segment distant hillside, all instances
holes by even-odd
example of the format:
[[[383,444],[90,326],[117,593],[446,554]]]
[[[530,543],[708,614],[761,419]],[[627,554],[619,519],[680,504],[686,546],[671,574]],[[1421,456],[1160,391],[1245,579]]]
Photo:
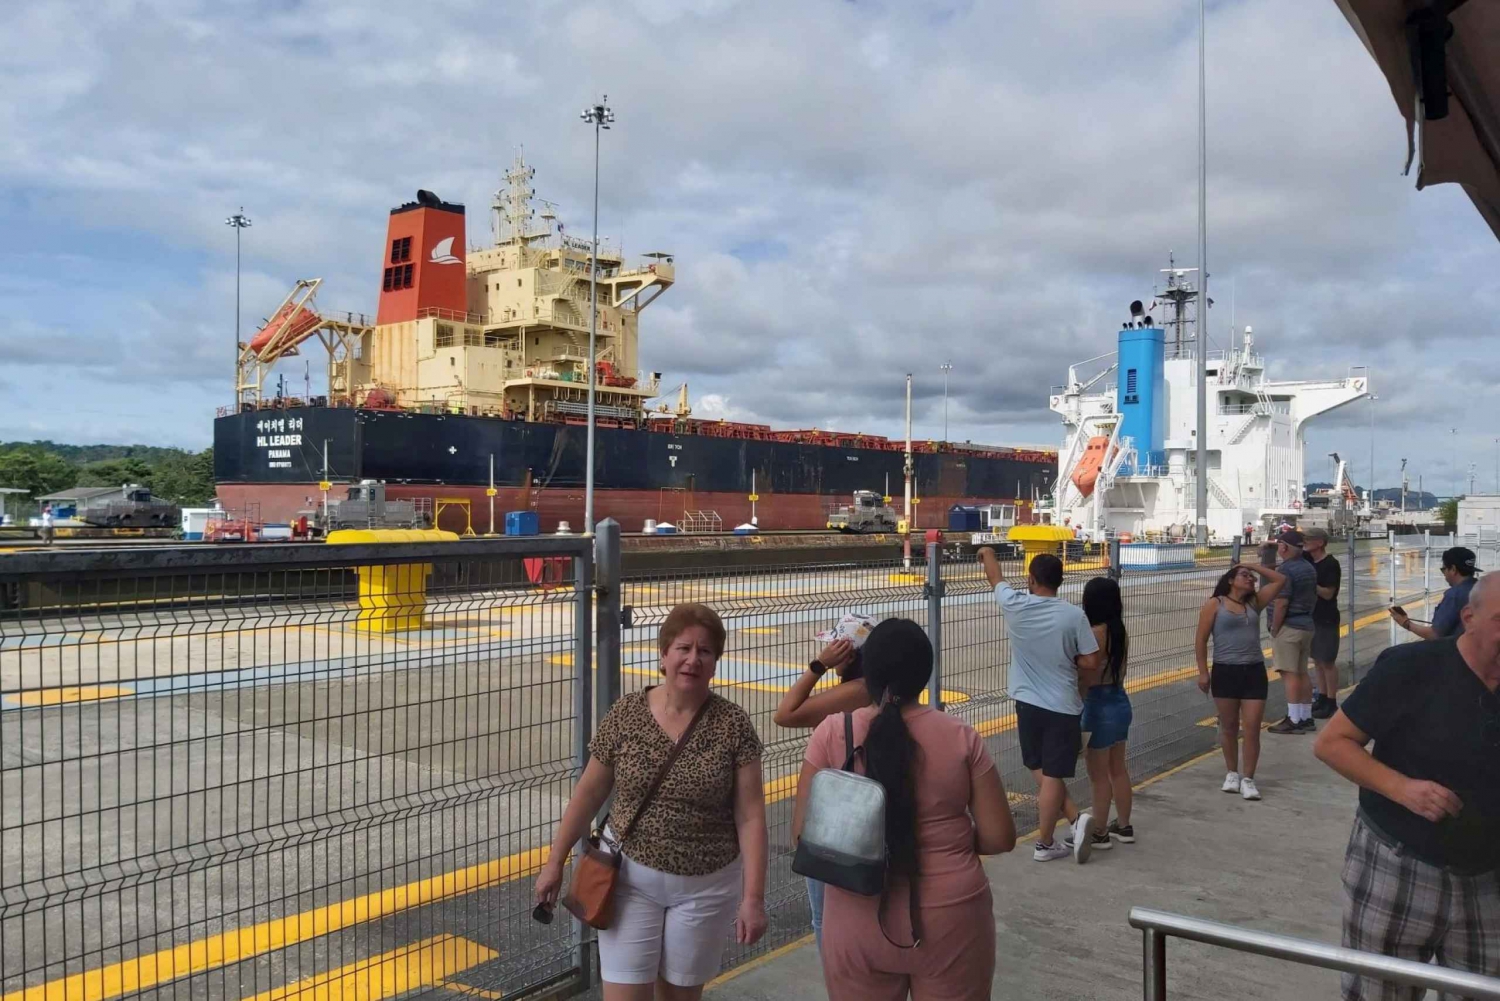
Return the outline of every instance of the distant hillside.
[[[212,449],[194,453],[179,449],[145,445],[63,444],[46,441],[0,443],[0,486],[26,490],[31,503],[11,501],[6,508],[17,513],[36,509],[35,498],[76,486],[115,486],[130,483],[146,485],[157,496],[185,506],[204,505],[215,496]]]
[[[1429,492],[1412,490],[1408,490],[1406,504],[1408,510],[1420,510],[1436,507],[1439,501],[1437,496]],[[1389,501],[1399,505],[1401,497],[1401,489],[1397,488],[1375,488],[1374,495],[1376,501]],[[1308,482],[1305,488],[1308,496],[1318,490],[1331,488],[1333,484],[1326,482]],[[1356,484],[1356,489],[1362,494],[1364,488]]]

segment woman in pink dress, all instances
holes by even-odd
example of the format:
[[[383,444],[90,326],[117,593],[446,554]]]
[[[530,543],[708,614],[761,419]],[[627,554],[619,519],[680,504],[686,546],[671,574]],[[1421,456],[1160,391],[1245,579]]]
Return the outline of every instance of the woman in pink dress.
[[[890,860],[886,898],[865,897],[830,886],[826,888],[821,957],[829,1001],[899,1001],[909,996],[921,999],[988,999],[995,965],[995,928],[991,892],[979,856],[1011,851],[1017,837],[1003,785],[980,735],[965,722],[917,703],[932,674],[932,647],[923,629],[911,620],[889,618],[872,631],[863,649],[864,674],[873,705],[853,712],[853,741],[864,749],[853,767],[881,783],[887,792],[886,842]],[[811,778],[819,769],[840,767],[846,758],[844,714],[835,714],[818,726],[810,741],[800,779],[794,829],[800,833]],[[918,929],[913,929],[910,893],[916,883]]]

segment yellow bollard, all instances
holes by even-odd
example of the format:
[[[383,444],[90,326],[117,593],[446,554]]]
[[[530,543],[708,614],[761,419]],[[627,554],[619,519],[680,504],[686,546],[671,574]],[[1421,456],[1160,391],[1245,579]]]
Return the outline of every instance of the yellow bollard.
[[[1023,553],[1023,573],[1028,572],[1032,559],[1037,555],[1044,553],[1058,554],[1062,551],[1061,557],[1066,565],[1065,544],[1076,539],[1072,530],[1061,526],[1049,525],[1021,525],[1010,528],[1007,537],[1009,541],[1021,543]]]
[[[432,571],[432,563],[392,563],[355,566],[359,579],[359,612],[355,628],[376,632],[400,632],[423,629],[426,601],[426,582]],[[375,544],[450,541],[458,541],[458,535],[452,532],[429,529],[350,529],[331,532],[327,539],[327,544]]]

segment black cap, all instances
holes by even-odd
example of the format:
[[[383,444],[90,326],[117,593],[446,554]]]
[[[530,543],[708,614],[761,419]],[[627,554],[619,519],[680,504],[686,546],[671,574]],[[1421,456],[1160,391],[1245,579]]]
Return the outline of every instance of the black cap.
[[[1452,567],[1466,576],[1471,575],[1479,569],[1476,565],[1476,555],[1473,550],[1466,547],[1453,547],[1444,551],[1442,555],[1441,566],[1445,568]]]
[[[1293,547],[1302,548],[1305,543],[1305,539],[1301,532],[1294,529],[1287,529],[1280,534],[1277,541]]]

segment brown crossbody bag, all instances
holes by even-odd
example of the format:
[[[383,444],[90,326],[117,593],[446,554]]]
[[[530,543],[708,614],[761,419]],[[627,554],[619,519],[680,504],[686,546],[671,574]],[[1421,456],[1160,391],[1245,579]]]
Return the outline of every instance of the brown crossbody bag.
[[[603,837],[603,830],[608,822],[608,815],[587,840],[584,851],[575,863],[572,881],[561,902],[579,921],[596,929],[608,929],[613,917],[615,890],[620,870],[623,847],[654,800],[664,780],[690,739],[708,706],[707,698],[675,744],[642,800],[639,807],[619,839],[620,850],[610,851]]]

